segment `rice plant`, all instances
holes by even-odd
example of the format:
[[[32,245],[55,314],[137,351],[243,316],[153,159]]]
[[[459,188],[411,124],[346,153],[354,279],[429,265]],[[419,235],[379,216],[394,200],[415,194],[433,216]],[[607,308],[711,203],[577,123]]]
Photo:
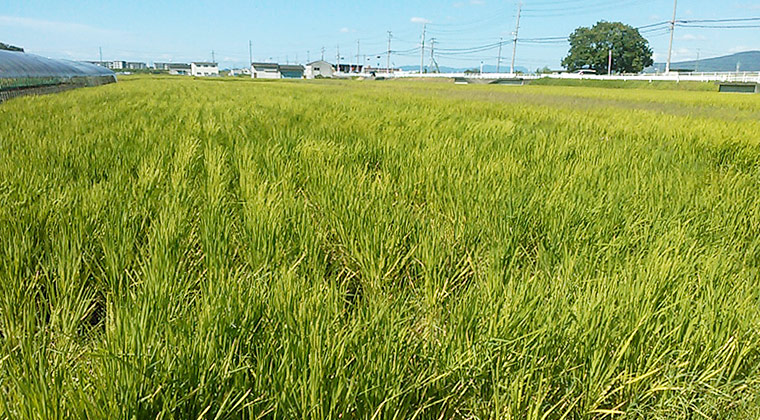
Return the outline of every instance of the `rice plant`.
[[[289,418],[646,419],[757,418],[760,414],[760,98],[702,92],[545,86],[469,86],[408,82],[256,82],[143,77],[53,96],[19,98],[0,105],[0,419]]]

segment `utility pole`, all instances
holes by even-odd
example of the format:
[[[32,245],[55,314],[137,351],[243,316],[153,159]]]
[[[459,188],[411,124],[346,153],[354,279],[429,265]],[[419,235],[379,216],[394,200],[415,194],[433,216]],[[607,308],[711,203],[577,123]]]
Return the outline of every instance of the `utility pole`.
[[[608,76],[611,76],[612,74],[612,52],[613,52],[612,48],[609,49],[608,66]]]
[[[359,73],[360,54],[360,40],[357,40],[357,44],[356,67],[356,73]]]
[[[340,61],[341,59],[340,54],[339,43],[337,46],[337,72],[340,73]]]
[[[391,31],[388,31],[388,42],[387,59],[386,74],[390,74],[391,47],[392,33]]]
[[[440,73],[439,67],[437,62],[435,58],[435,48],[436,38],[432,38],[431,41],[431,62],[435,68],[435,73]]]
[[[423,23],[422,35],[421,44],[421,55],[420,70],[420,74],[423,74],[424,68],[424,61],[425,45],[426,27],[426,23]]]
[[[697,55],[696,66],[695,73],[697,73],[699,72],[700,56],[700,49],[697,49]]]
[[[503,42],[503,38],[500,38],[499,42],[499,46],[497,64],[497,68],[496,73],[500,73],[500,68],[502,53]]]
[[[213,63],[217,62],[215,60],[215,52],[213,49],[211,53],[212,55],[212,63]]]
[[[321,52],[321,60],[324,61],[325,55],[324,57],[325,51],[325,47],[322,47]]]
[[[253,62],[252,57],[252,42],[253,41],[249,40],[249,65]]]
[[[518,11],[517,16],[516,27],[514,32],[513,43],[513,49],[510,69],[510,73],[515,75],[515,65],[516,51],[518,40],[518,36],[520,24],[521,11],[522,5],[521,1],[518,5]]]
[[[100,61],[101,65],[103,63],[102,48],[103,47],[99,47],[99,53]]]
[[[670,40],[668,53],[668,57],[666,65],[666,69],[665,72],[669,74],[671,67],[672,52],[673,46],[674,34],[677,12],[677,0],[674,0],[673,18],[670,22]]]
[[[310,52],[311,51],[307,50],[307,64],[311,62],[310,57]]]

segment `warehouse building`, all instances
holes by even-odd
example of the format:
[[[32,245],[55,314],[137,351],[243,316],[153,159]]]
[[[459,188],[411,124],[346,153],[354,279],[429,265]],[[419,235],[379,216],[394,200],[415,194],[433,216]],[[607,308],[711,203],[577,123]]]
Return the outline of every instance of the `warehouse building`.
[[[282,78],[287,79],[303,79],[305,70],[302,65],[280,65],[279,70]]]
[[[257,79],[302,79],[304,76],[304,67],[300,65],[282,65],[275,63],[252,63],[251,68],[251,77]]]
[[[305,77],[308,79],[313,79],[317,77],[322,77],[329,78],[333,77],[334,71],[335,71],[333,65],[323,60],[319,60],[314,62],[308,63],[305,68]]]

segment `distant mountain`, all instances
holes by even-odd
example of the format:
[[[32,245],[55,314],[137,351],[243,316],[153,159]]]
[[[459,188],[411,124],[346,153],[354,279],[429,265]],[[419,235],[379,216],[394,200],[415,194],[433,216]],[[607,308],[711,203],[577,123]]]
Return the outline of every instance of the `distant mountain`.
[[[0,50],[6,50],[11,51],[24,52],[24,49],[19,47],[17,47],[7,44],[0,42]]]
[[[441,73],[462,73],[468,70],[473,70],[478,71],[480,70],[479,66],[458,68],[444,66],[440,66],[439,69]],[[484,65],[483,69],[484,73],[495,73],[497,69],[495,65]],[[401,69],[407,71],[418,71],[420,67],[411,65],[409,66],[402,66]],[[532,71],[522,66],[516,66],[515,68],[516,72],[529,73]],[[500,73],[505,73],[509,72],[509,64],[503,65],[499,69]],[[430,72],[434,70],[430,65],[426,65],[427,72]]]
[[[688,70],[700,72],[733,72],[738,71],[756,72],[760,71],[760,51],[748,51],[725,56],[689,61],[678,62],[671,64],[671,69],[676,70]],[[655,70],[661,72],[665,71],[666,63],[658,63],[644,71],[654,72]]]

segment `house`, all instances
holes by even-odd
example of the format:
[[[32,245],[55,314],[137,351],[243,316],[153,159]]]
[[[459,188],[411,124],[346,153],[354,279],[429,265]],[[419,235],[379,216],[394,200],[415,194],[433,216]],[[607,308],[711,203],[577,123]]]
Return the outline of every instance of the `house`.
[[[252,78],[257,79],[280,79],[282,76],[280,72],[280,66],[275,63],[251,63],[251,72]]]
[[[191,75],[196,77],[219,76],[219,69],[217,63],[209,62],[192,62],[191,65]]]
[[[191,75],[192,66],[190,64],[178,63],[163,63],[167,65],[163,68],[169,71],[169,75]]]
[[[333,77],[335,71],[333,65],[325,61],[321,60],[306,64],[305,70],[305,75],[307,79],[313,79],[317,77],[322,77],[329,78]]]
[[[289,79],[301,79],[304,77],[304,73],[305,69],[302,65],[279,65],[279,71],[282,78]]]

